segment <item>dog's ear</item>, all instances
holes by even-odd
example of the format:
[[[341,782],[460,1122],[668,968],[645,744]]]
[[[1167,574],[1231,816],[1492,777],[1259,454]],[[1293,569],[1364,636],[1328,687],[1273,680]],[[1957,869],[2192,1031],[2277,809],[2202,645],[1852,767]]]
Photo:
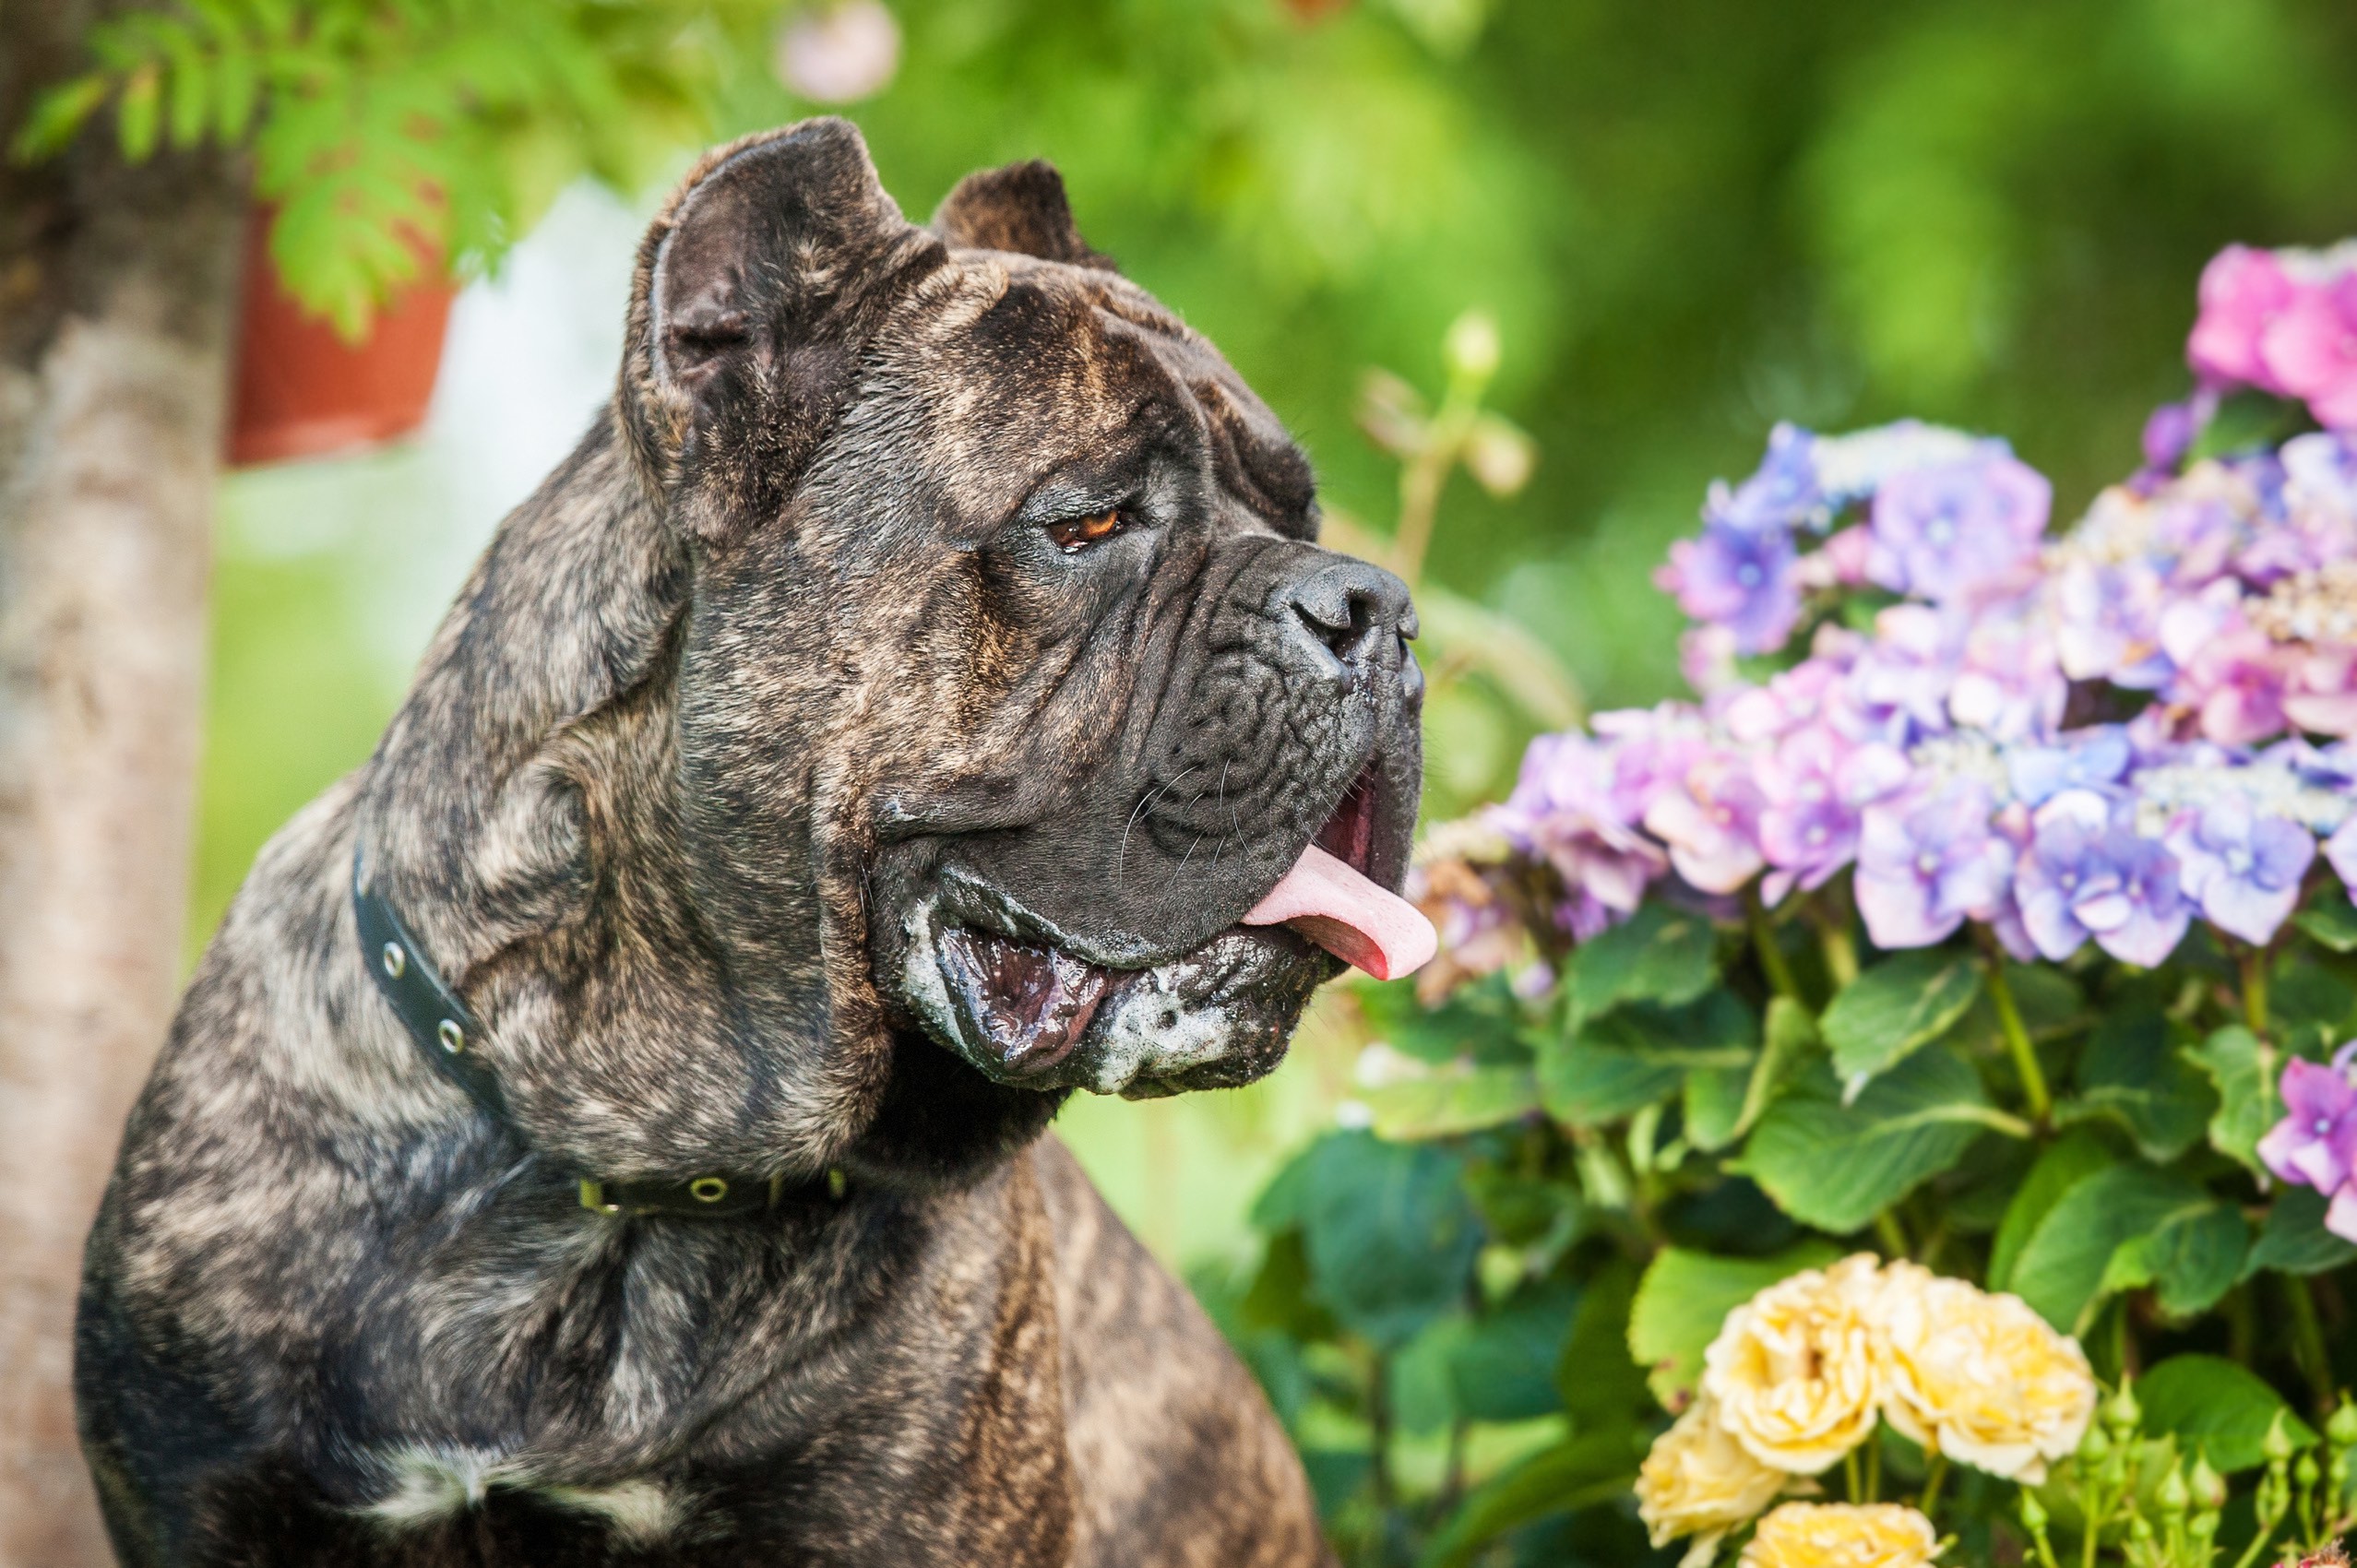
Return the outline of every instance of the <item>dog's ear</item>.
[[[1114,271],[1112,260],[1090,248],[1077,229],[1061,176],[1052,164],[1035,160],[968,174],[943,201],[932,220],[932,230],[954,246],[1004,251],[1077,266]]]
[[[667,204],[642,242],[633,299],[625,389],[633,437],[684,528],[710,540],[780,512],[852,389],[863,347],[891,303],[945,255],[939,241],[908,223],[881,186],[863,139],[850,123],[827,117],[748,138],[707,156]]]

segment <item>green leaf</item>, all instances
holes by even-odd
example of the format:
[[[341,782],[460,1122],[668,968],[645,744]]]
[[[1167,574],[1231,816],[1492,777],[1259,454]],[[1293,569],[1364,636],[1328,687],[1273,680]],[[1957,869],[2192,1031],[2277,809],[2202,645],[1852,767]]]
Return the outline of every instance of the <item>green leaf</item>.
[[[1648,1391],[1645,1372],[1629,1353],[1629,1324],[1638,1273],[1630,1262],[1617,1258],[1603,1265],[1589,1281],[1560,1347],[1553,1373],[1560,1402],[1581,1431],[1614,1425],[1627,1426],[1645,1407]]]
[[[2302,911],[2295,917],[2294,925],[2314,941],[2331,951],[2343,954],[2357,952],[2357,897],[2343,897],[2336,891],[2328,890],[2315,907]]]
[[[2220,1106],[2209,1121],[2209,1145],[2257,1174],[2266,1174],[2256,1152],[2257,1143],[2282,1114],[2276,1086],[2278,1061],[2275,1052],[2242,1026],[2229,1026],[2216,1031],[2198,1046],[2186,1047],[2184,1053],[2208,1074],[2220,1097]]]
[[[2056,1105],[2057,1120],[2065,1124],[2097,1117],[2113,1119],[2125,1127],[2141,1153],[2158,1164],[2172,1160],[2197,1143],[2222,1103],[2197,1067],[2172,1046],[2170,1020],[2161,1013],[2139,1011],[2108,1016],[2095,1028],[2077,1067],[2078,1096]]]
[[[1714,1153],[1732,1144],[1739,1135],[1748,1088],[1755,1073],[1752,1067],[1689,1068],[1684,1085],[1684,1128],[1686,1140],[1697,1149]]]
[[[1565,1041],[1552,1044],[1542,1051],[1539,1076],[1542,1102],[1551,1117],[1571,1127],[1591,1127],[1616,1121],[1668,1098],[1680,1088],[1684,1069],[1676,1064],[1627,1051]]]
[[[2323,1273],[2357,1260],[2357,1246],[2325,1229],[2324,1219],[2330,1201],[2327,1194],[2308,1187],[2285,1184],[2269,1208],[2260,1234],[2245,1260],[2245,1276],[2265,1269],[2301,1275]]]
[[[94,73],[51,88],[41,94],[11,145],[12,156],[20,162],[31,163],[63,151],[104,101],[109,88],[104,77]]]
[[[1574,1022],[1595,1019],[1627,1002],[1650,1002],[1668,1007],[1678,1007],[1703,995],[1717,979],[1717,932],[1706,918],[1648,901],[1626,921],[1610,928],[1584,943],[1570,956],[1566,992]]]
[[[1303,1229],[1310,1299],[1330,1310],[1342,1324],[1389,1348],[1404,1344],[1426,1324],[1461,1304],[1482,1231],[1462,1188],[1462,1158],[1432,1145],[1386,1143],[1363,1131],[1330,1134],[1317,1141],[1273,1181],[1255,1207],[1255,1223],[1273,1231],[1293,1222]]]
[[[1839,1235],[1858,1230],[1923,1182],[1953,1166],[1978,1137],[1994,1126],[2027,1132],[1992,1107],[1978,1075],[1970,1064],[1945,1049],[1920,1051],[1872,1082],[1847,1106],[1829,1065],[1816,1064],[1761,1117],[1738,1161],[1728,1168],[1751,1176],[1787,1214],[1804,1224]]]
[[[1450,1349],[1449,1369],[1458,1409],[1471,1420],[1500,1422],[1528,1420],[1554,1412],[1560,1402],[1554,1381],[1557,1359],[1582,1292],[1565,1281],[1554,1280],[1530,1284],[1483,1316],[1472,1320]]]
[[[159,137],[161,108],[160,72],[152,64],[135,69],[125,81],[117,105],[117,126],[119,146],[125,161],[135,164],[145,162],[154,152]]]
[[[2034,1040],[2043,1040],[2071,1032],[2085,1020],[2086,998],[2082,987],[2065,971],[2047,964],[2024,965],[2007,961],[2005,966],[2005,978],[2027,1030]]]
[[[1352,992],[1375,1036],[1403,1053],[1437,1066],[1467,1058],[1480,1066],[1527,1063],[1531,1053],[1519,1038],[1521,1020],[1514,1002],[1501,983],[1462,987],[1439,1006],[1426,1009],[1416,998],[1412,980],[1388,982],[1362,982]]]
[[[2274,1389],[2241,1365],[2214,1356],[2187,1353],[2162,1361],[2136,1382],[2135,1392],[2141,1408],[2143,1431],[2155,1436],[2173,1435],[2186,1451],[2201,1453],[2215,1469],[2229,1475],[2264,1464],[2263,1443],[2269,1427],[2280,1414],[2294,1446],[2304,1447],[2316,1442],[2315,1432],[2299,1420]]]
[[[2168,1316],[2183,1319],[2209,1309],[2241,1278],[2249,1244],[2248,1227],[2238,1209],[2213,1197],[2204,1206],[2172,1215],[2149,1233],[2123,1241],[2107,1264],[2102,1281],[2101,1295],[2151,1285],[2158,1305]]]
[[[1865,970],[1833,999],[1818,1024],[1831,1051],[1835,1071],[1845,1086],[1853,1090],[1938,1037],[1963,1016],[1980,992],[1982,980],[1978,966],[1969,956],[1937,949],[1903,953]]]
[[[2068,1134],[2045,1149],[2024,1179],[2006,1209],[1994,1238],[1987,1275],[1988,1289],[1998,1291],[2012,1290],[2011,1277],[2022,1249],[2060,1199],[2080,1182],[2117,1163],[2114,1156],[2091,1134],[2083,1130]]]
[[[1634,1479],[1639,1455],[1636,1439],[1626,1431],[1578,1435],[1522,1459],[1470,1492],[1445,1526],[1429,1542],[1418,1561],[1419,1568],[1457,1568],[1471,1560],[1482,1547],[1504,1534],[1539,1519],[1619,1500]]]
[[[1518,1067],[1476,1067],[1464,1063],[1443,1068],[1427,1076],[1406,1078],[1359,1092],[1357,1098],[1372,1111],[1374,1131],[1379,1137],[1397,1140],[1437,1137],[1476,1131],[1515,1121],[1540,1109],[1538,1082],[1530,1069]]]
[[[2009,1280],[2011,1289],[2062,1332],[2079,1333],[2110,1290],[2122,1288],[2123,1279],[2112,1274],[2113,1255],[2125,1245],[2176,1224],[2194,1223],[2220,1204],[2208,1192],[2180,1174],[2136,1161],[2101,1170],[2071,1186],[2040,1221],[2021,1249]],[[2123,1265],[2132,1277],[2135,1267],[2164,1262],[2159,1255]],[[2183,1289],[2196,1295],[2203,1277],[2196,1277]]]
[[[1803,1063],[1823,1044],[1815,1019],[1800,1003],[1779,995],[1769,1000],[1766,1016],[1764,1048],[1754,1066],[1738,1124],[1737,1134],[1747,1134]]]
[[[1757,1024],[1741,1000],[1719,991],[1692,1004],[1673,1009],[1638,1002],[1584,1023],[1568,1037],[1542,1042],[1538,1078],[1542,1102],[1550,1114],[1571,1126],[1592,1126],[1613,1121],[1669,1098],[1682,1087],[1687,1068],[1749,1070],[1758,1051]]]
[[[1627,1340],[1629,1352],[1638,1364],[1648,1369],[1649,1387],[1664,1408],[1677,1408],[1700,1377],[1703,1353],[1720,1331],[1727,1313],[1767,1287],[1807,1268],[1826,1266],[1844,1254],[1831,1242],[1810,1241],[1768,1258],[1728,1258],[1669,1246],[1658,1253],[1646,1270],[1630,1308]]]

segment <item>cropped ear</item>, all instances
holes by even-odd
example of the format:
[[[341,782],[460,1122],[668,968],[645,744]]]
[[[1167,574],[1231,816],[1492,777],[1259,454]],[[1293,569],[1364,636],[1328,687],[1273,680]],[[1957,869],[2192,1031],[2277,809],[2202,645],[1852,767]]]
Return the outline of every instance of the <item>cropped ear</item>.
[[[1051,163],[1036,160],[972,173],[964,178],[937,208],[930,227],[946,242],[957,247],[997,250],[1103,270],[1115,270],[1113,261],[1090,248],[1077,230],[1061,176]]]
[[[624,390],[632,441],[683,527],[714,540],[781,512],[855,386],[861,352],[893,302],[946,257],[938,240],[909,224],[881,186],[861,136],[849,123],[827,117],[747,138],[706,156],[667,204],[642,241],[633,294]]]

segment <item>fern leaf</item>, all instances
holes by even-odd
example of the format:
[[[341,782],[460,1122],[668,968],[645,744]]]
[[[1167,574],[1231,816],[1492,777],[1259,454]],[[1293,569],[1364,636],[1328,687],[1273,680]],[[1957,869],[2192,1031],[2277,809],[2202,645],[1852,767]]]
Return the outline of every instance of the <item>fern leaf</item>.
[[[105,77],[95,73],[51,88],[41,95],[11,146],[11,156],[19,163],[30,164],[54,155],[67,147],[94,113],[104,103],[109,89]]]

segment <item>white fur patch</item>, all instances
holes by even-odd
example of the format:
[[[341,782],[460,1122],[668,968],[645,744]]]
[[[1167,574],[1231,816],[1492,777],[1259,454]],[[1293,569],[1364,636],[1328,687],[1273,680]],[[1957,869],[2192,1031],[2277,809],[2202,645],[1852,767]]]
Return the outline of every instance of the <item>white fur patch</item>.
[[[481,1505],[494,1488],[528,1491],[557,1507],[600,1518],[625,1543],[643,1546],[659,1539],[678,1525],[683,1511],[680,1500],[651,1479],[633,1479],[601,1486],[571,1486],[536,1481],[522,1463],[492,1451],[468,1448],[411,1446],[396,1451],[387,1460],[394,1478],[392,1489],[361,1512],[395,1529],[422,1526]]]

